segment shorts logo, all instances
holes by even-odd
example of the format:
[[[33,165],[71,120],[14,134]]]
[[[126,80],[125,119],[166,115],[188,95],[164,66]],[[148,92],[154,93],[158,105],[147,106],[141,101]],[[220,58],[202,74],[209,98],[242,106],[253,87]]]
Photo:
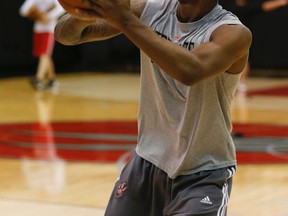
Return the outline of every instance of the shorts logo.
[[[125,182],[121,182],[118,187],[116,191],[116,196],[118,197],[122,197],[124,193],[125,190],[126,192],[127,186],[126,180]]]
[[[207,196],[199,201],[202,203],[208,204],[212,205],[212,201],[211,203],[209,196]]]

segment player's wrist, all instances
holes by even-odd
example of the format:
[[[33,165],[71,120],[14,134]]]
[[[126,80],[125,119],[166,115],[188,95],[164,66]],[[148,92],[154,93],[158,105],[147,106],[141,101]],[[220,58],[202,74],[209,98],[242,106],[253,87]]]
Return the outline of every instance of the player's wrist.
[[[128,13],[127,13],[120,18],[119,18],[115,24],[118,29],[123,30],[127,30],[131,28],[132,29],[137,26],[140,25],[142,25],[142,23],[139,23],[139,19],[133,14],[130,12]]]

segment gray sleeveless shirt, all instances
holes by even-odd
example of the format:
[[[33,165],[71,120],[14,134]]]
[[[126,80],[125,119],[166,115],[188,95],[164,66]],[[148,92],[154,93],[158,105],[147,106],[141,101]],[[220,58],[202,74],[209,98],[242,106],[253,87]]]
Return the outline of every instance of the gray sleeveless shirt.
[[[139,118],[138,124],[139,128],[139,137],[136,149],[137,154],[149,161],[159,168],[166,172],[170,178],[174,178],[180,175],[185,175],[194,173],[199,171],[216,169],[236,165],[235,147],[230,134],[231,130],[231,125],[230,106],[240,75],[235,75],[224,72],[221,75],[201,81],[191,86],[187,86],[179,82],[168,75],[155,64],[149,58],[145,53],[141,52],[141,82],[140,95]],[[225,24],[242,24],[235,16],[223,9],[219,4],[208,14],[199,21],[188,23],[180,23],[176,17],[176,13],[178,5],[178,0],[148,0],[144,10],[141,16],[141,20],[151,27],[159,36],[178,44],[187,49],[192,49],[202,43],[209,41],[211,33],[219,26]]]

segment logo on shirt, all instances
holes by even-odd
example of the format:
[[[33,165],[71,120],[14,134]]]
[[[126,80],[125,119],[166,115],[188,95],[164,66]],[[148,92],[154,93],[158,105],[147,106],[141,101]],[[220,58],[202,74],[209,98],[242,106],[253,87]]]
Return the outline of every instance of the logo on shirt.
[[[182,37],[180,35],[177,35],[174,37],[174,41],[180,41],[178,40]]]
[[[173,40],[164,34],[158,31],[155,32],[161,37],[167,40],[175,43],[182,47],[188,49],[186,50],[191,50],[195,47],[195,43],[191,41],[185,41],[184,43],[180,43],[177,41],[181,39],[181,35],[176,35],[173,39]]]

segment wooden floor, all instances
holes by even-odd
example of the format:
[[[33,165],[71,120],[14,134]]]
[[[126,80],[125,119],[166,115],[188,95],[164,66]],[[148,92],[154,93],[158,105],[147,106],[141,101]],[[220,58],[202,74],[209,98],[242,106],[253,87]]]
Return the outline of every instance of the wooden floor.
[[[116,163],[78,162],[70,162],[59,159],[50,161],[34,160],[27,158],[16,159],[8,158],[0,158],[0,214],[4,216],[39,216],[98,216],[102,215],[109,198],[113,185],[119,173],[119,168]],[[71,74],[59,75],[60,87],[58,92],[36,92],[30,87],[27,77],[0,79],[0,124],[39,122],[68,122],[77,121],[136,120],[138,108],[139,80],[139,74],[111,73],[75,73]],[[268,164],[240,164],[235,179],[230,203],[228,216],[288,216],[288,163]],[[233,123],[246,123],[288,126],[288,96],[278,96],[256,95],[252,97],[248,97],[242,94],[238,94],[234,102],[232,110]],[[249,78],[247,82],[249,90],[267,89],[282,86],[288,86],[288,78]]]

